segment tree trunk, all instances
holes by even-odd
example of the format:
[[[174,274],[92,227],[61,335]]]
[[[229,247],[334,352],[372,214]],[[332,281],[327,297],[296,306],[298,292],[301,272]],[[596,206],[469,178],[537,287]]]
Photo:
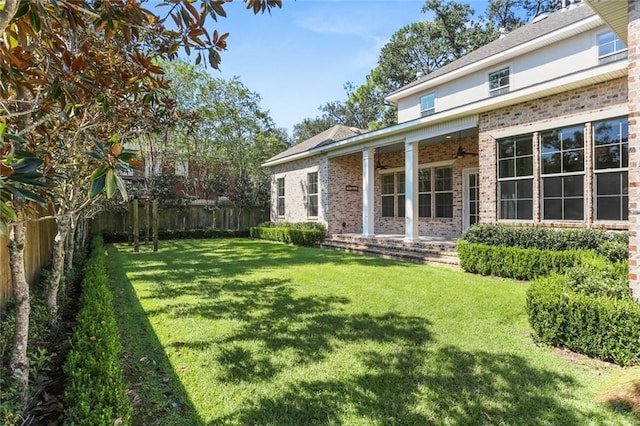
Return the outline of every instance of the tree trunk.
[[[29,362],[27,354],[30,310],[29,287],[26,278],[24,259],[24,254],[26,227],[23,202],[15,199],[13,203],[17,218],[17,222],[13,224],[8,246],[13,297],[15,301],[16,312],[14,342],[11,355],[10,368],[13,375],[21,389],[21,402],[26,406],[27,401],[29,378]]]
[[[48,283],[46,303],[47,309],[55,321],[57,317],[58,309],[58,295],[61,281],[63,280],[63,275],[65,264],[65,245],[70,226],[70,219],[69,214],[63,214],[60,210],[56,218],[57,228],[57,232],[54,241],[52,256],[51,270]]]
[[[65,258],[66,264],[66,269],[70,271],[73,267],[73,262],[75,253],[76,243],[76,226],[78,218],[74,214],[70,218],[69,230],[67,235],[66,248],[65,252],[66,252]]]

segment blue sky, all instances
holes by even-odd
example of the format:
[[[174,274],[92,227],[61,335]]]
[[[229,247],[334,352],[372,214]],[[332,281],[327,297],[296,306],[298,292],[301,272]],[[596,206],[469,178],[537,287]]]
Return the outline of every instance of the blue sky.
[[[262,96],[262,107],[269,110],[278,127],[286,128],[290,133],[294,125],[305,118],[319,115],[318,107],[330,101],[346,99],[343,83],[350,81],[361,84],[370,70],[374,68],[381,48],[390,38],[393,33],[404,25],[426,19],[426,15],[420,12],[425,1],[415,0],[296,0],[283,0],[283,8],[273,10],[271,14],[255,15],[250,11],[244,9],[244,4],[238,1],[225,5],[228,17],[219,19],[214,26],[220,33],[229,32],[228,50],[222,53],[221,72],[211,71],[215,77],[230,78],[237,75],[248,88]]]

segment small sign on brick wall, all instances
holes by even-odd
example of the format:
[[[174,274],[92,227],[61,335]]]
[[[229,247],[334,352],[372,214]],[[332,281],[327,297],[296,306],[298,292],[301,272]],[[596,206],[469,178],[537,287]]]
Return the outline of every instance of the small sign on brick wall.
[[[359,187],[356,185],[346,185],[345,189],[347,190],[345,191],[357,192],[359,191]]]

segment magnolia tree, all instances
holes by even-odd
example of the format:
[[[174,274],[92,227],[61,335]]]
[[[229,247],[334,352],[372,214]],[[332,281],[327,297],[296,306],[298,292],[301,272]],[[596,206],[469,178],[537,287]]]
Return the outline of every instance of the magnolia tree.
[[[57,296],[65,245],[82,210],[102,197],[112,197],[118,190],[126,199],[126,192],[120,174],[132,162],[133,154],[123,149],[123,143],[144,133],[156,131],[164,123],[157,121],[157,115],[171,113],[172,103],[165,94],[168,84],[157,61],[175,59],[181,50],[195,57],[196,63],[206,58],[210,66],[217,68],[228,35],[208,30],[206,22],[225,16],[224,3],[216,0],[168,0],[160,4],[144,1],[87,1],[75,0],[48,2],[33,0],[5,0],[0,2],[0,160],[0,234],[9,234],[11,282],[16,311],[14,342],[9,366],[23,390],[23,403],[27,397],[29,369],[27,351],[30,298],[24,267],[25,222],[33,219],[33,204],[52,204],[58,226],[54,256],[53,279],[49,285],[48,308],[55,314],[57,310]],[[281,0],[246,0],[247,8],[258,14],[281,6]]]

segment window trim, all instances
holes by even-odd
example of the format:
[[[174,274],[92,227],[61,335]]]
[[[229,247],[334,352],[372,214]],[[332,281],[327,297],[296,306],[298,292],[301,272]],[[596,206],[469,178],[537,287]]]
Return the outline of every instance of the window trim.
[[[436,113],[436,106],[437,100],[436,91],[434,90],[432,91],[427,93],[421,96],[419,101],[420,103],[420,113],[421,117],[424,117],[432,115]],[[423,109],[422,106],[422,99],[431,95],[433,96],[433,107],[431,108]]]
[[[487,74],[487,80],[489,92],[489,96],[495,96],[507,93],[510,91],[512,80],[511,66],[506,66],[492,71]],[[500,85],[499,87],[491,88],[491,77],[496,74],[504,72],[505,71],[507,72],[508,82],[505,86],[505,84]]]
[[[306,202],[307,218],[318,218],[319,214],[319,197],[320,193],[319,182],[319,176],[318,171],[307,172],[307,193]],[[312,175],[315,175],[315,187],[316,191],[312,193],[310,190],[311,186],[311,181],[310,179]],[[315,196],[315,206],[316,210],[315,215],[311,214],[311,199]]]

